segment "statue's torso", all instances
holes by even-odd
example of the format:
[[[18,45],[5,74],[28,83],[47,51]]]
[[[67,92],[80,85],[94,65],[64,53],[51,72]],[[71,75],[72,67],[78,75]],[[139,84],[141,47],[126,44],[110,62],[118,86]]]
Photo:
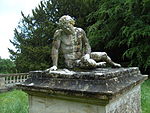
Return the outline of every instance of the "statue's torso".
[[[61,43],[61,50],[63,53],[65,60],[66,63],[68,67],[72,67],[75,61],[80,59],[83,55],[83,41],[82,43],[83,34],[82,29],[78,28],[75,28],[75,34],[72,34],[68,35],[62,32],[61,35],[60,39]]]

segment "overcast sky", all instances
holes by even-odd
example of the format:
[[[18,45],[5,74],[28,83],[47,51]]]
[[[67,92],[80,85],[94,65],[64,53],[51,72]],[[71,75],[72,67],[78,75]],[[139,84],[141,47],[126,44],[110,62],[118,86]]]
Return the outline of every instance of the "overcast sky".
[[[8,48],[14,48],[10,42],[8,41],[11,39],[13,39],[14,34],[14,30],[17,26],[19,21],[22,17],[21,16],[21,12],[22,10],[25,15],[26,15],[30,14],[32,10],[33,9],[39,4],[41,0],[0,0],[0,54],[1,58],[9,58],[9,54],[10,55],[8,51]]]

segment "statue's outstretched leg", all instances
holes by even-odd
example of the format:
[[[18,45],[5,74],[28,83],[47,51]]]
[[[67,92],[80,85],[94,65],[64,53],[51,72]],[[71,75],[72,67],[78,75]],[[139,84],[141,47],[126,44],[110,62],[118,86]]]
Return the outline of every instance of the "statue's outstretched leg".
[[[110,65],[114,67],[121,67],[121,65],[112,61],[110,57],[108,56],[106,52],[92,52],[90,55],[91,58],[98,62],[100,61],[104,61]]]

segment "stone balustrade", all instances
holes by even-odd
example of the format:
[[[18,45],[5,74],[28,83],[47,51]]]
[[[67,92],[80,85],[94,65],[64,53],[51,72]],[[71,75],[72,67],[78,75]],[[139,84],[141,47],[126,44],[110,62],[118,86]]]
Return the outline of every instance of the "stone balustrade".
[[[0,74],[0,89],[2,93],[4,89],[5,90],[15,87],[16,84],[18,83],[22,83],[23,82],[28,78],[29,74],[27,73],[18,73],[14,74]]]

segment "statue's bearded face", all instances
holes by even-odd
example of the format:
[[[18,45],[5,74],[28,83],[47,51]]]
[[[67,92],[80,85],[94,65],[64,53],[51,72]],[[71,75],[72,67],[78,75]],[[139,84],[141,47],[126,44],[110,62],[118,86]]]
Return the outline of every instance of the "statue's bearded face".
[[[76,31],[74,31],[74,26],[75,22],[70,16],[66,15],[62,16],[59,20],[59,25],[61,29],[64,29],[62,30],[68,34],[72,34]]]

